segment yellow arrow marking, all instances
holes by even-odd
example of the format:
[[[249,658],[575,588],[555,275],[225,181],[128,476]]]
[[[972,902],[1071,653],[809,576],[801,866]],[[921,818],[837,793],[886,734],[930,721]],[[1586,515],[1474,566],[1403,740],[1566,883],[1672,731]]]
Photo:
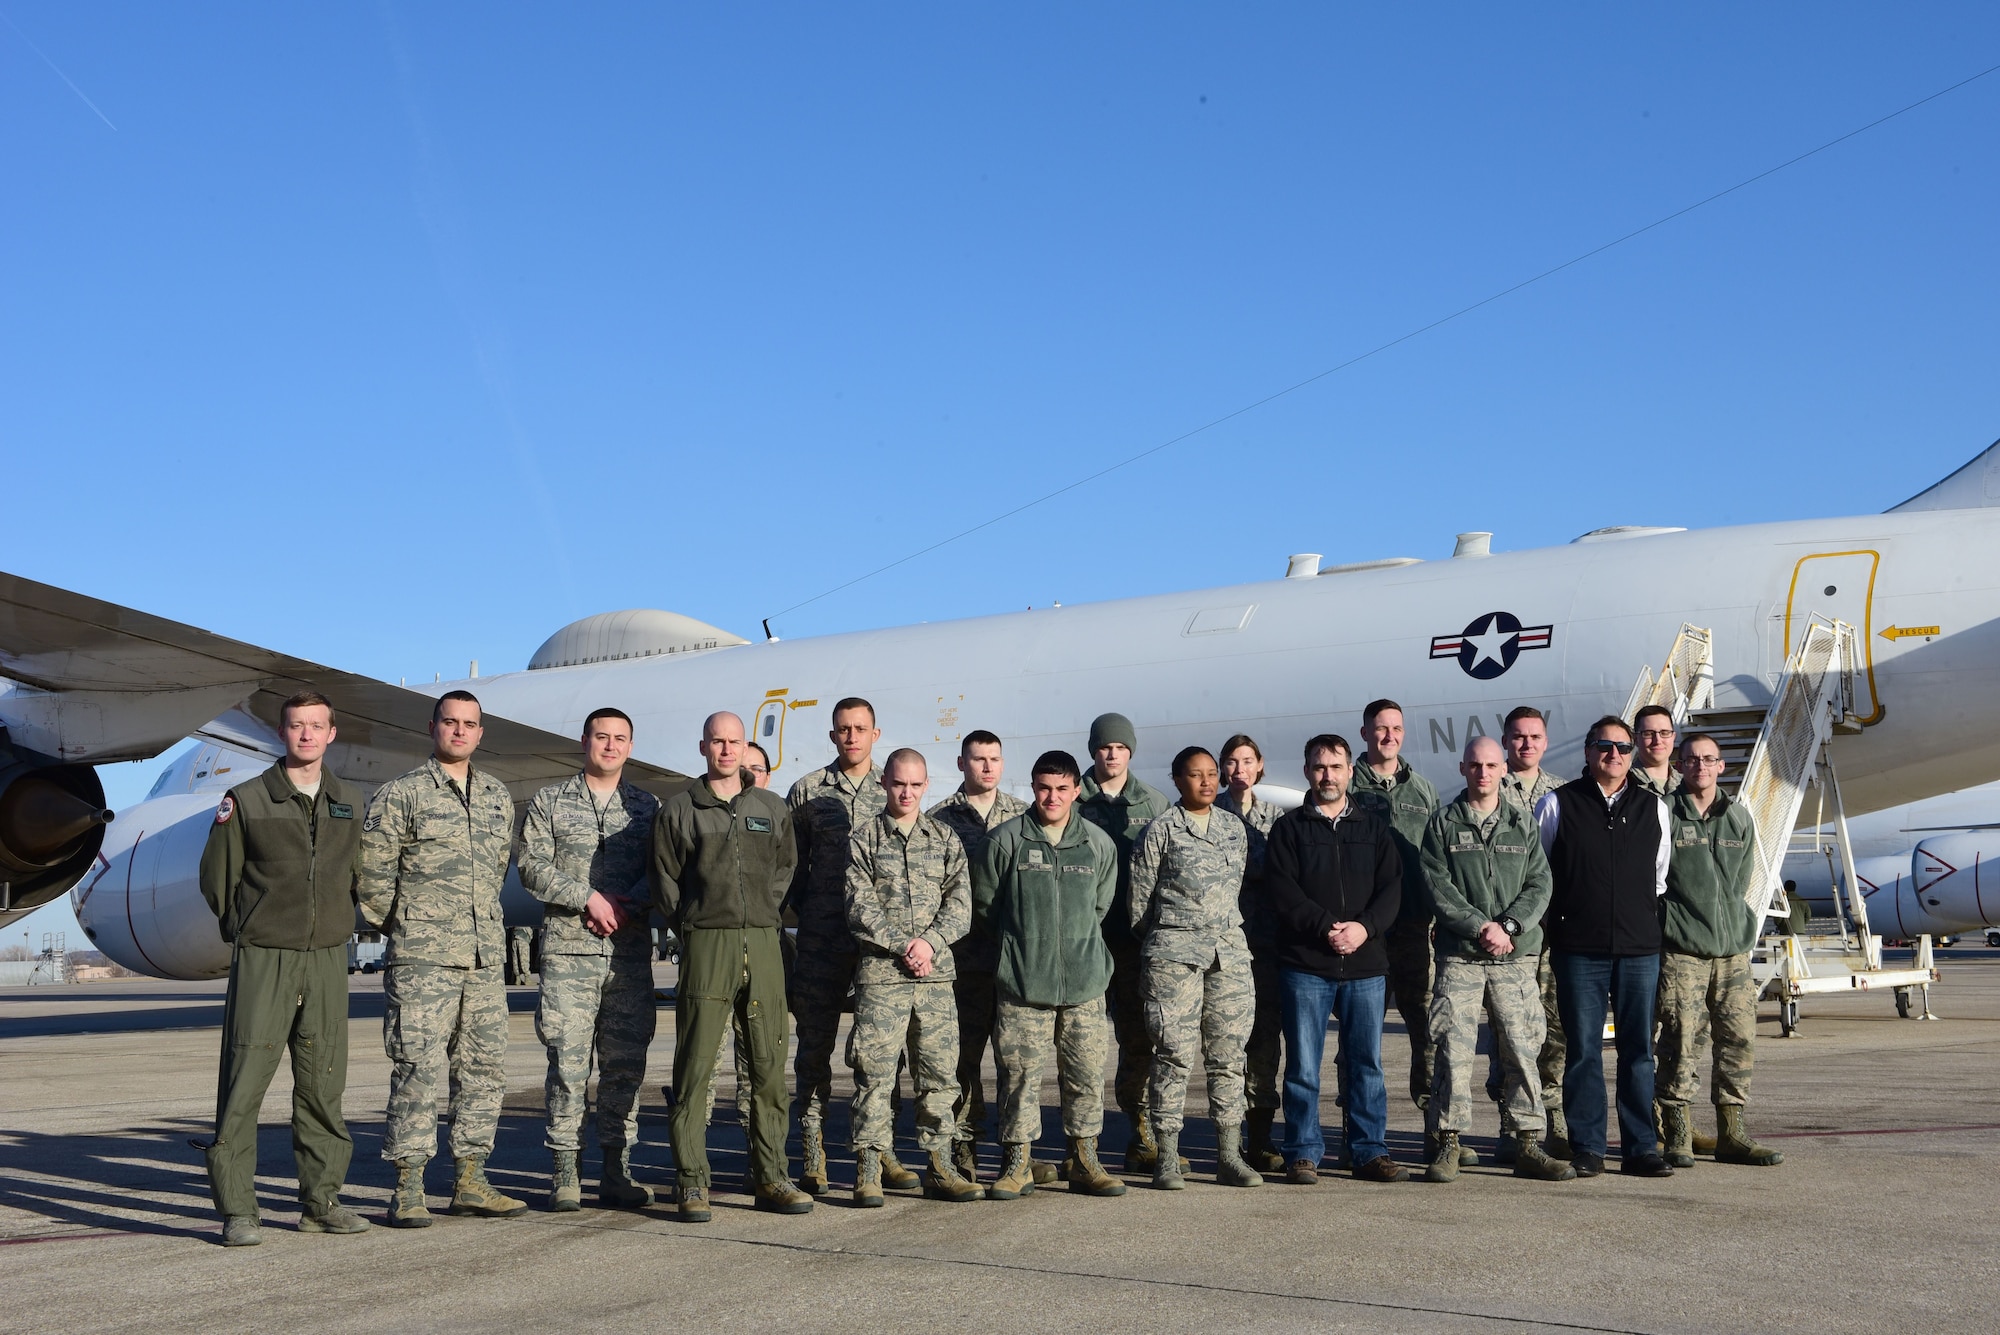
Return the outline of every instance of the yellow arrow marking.
[[[788,708],[795,710],[801,708],[814,706],[818,703],[816,699],[805,699],[803,700],[796,700],[789,702]]]
[[[1892,624],[1880,632],[1881,637],[1892,642],[1906,637],[1934,637],[1942,634],[1940,626],[1898,627]]]

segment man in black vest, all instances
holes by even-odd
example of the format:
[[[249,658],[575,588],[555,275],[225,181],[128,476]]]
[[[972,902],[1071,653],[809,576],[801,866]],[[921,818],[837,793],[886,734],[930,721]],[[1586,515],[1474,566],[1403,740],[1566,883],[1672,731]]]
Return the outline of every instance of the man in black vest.
[[[1623,1174],[1664,1177],[1673,1172],[1660,1153],[1652,1118],[1655,1072],[1652,1039],[1662,943],[1660,897],[1664,895],[1671,853],[1669,816],[1663,801],[1631,781],[1633,742],[1631,726],[1614,715],[1593,723],[1585,739],[1586,776],[1543,796],[1534,808],[1555,887],[1545,925],[1563,1030],[1570,1037],[1563,1080],[1563,1103],[1578,1178],[1601,1174],[1608,1144],[1600,1035],[1608,1006],[1616,1026],[1617,1096]]]

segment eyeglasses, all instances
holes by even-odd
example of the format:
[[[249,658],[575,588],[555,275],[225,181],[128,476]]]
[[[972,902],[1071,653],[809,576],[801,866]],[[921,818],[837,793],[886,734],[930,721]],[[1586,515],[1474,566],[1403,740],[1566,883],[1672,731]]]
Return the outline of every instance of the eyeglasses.
[[[1710,768],[1721,768],[1725,762],[1723,757],[1719,756],[1712,757],[1695,755],[1683,757],[1683,764],[1691,763],[1699,767]]]
[[[1601,755],[1607,755],[1614,751],[1621,755],[1630,755],[1635,749],[1635,745],[1630,742],[1617,742],[1606,739],[1591,743],[1589,749],[1596,751]]]
[[[1638,735],[1643,739],[1653,740],[1670,739],[1675,736],[1675,731],[1671,728],[1655,730],[1641,730]]]

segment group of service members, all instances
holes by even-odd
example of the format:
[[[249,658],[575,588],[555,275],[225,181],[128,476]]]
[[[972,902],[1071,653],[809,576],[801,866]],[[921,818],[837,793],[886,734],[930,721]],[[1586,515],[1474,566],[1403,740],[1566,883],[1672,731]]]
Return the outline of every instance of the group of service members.
[[[878,1207],[889,1189],[950,1201],[1015,1200],[1059,1179],[1089,1196],[1125,1193],[1099,1156],[1106,1068],[1129,1129],[1122,1169],[1178,1191],[1190,1168],[1179,1147],[1190,1073],[1204,1071],[1220,1184],[1315,1183],[1328,1151],[1320,1122],[1322,1055],[1330,1020],[1336,1027],[1342,1159],[1358,1180],[1407,1180],[1388,1148],[1381,1032],[1392,998],[1411,1039],[1410,1097],[1425,1114],[1424,1178],[1447,1183],[1479,1158],[1465,1143],[1481,1011],[1495,1038],[1486,1089],[1501,1109],[1500,1161],[1522,1177],[1560,1181],[1603,1173],[1609,1143],[1601,1042],[1563,1043],[1615,1021],[1621,1172],[1656,1178],[1696,1162],[1778,1163],[1744,1131],[1757,993],[1748,962],[1759,924],[1745,901],[1756,843],[1748,814],[1716,786],[1725,766],[1713,737],[1678,737],[1666,710],[1599,719],[1586,733],[1584,776],[1565,785],[1541,770],[1546,720],[1525,705],[1463,751],[1463,792],[1447,805],[1402,756],[1403,711],[1390,699],[1366,707],[1358,757],[1344,737],[1322,733],[1304,745],[1305,802],[1287,812],[1257,794],[1265,758],[1247,735],[1173,757],[1174,803],[1130,773],[1137,732],[1116,712],[1092,723],[1087,770],[1062,750],[1035,759],[1029,804],[1002,791],[1003,743],[989,731],[964,735],[956,791],[930,807],[927,761],[913,748],[873,760],[880,733],[869,702],[849,697],[832,709],[833,761],[774,796],[769,758],[727,711],[704,721],[701,777],[664,802],[624,779],[633,723],[613,707],[585,719],[582,771],[534,796],[518,844],[521,881],[545,905],[537,1034],[545,1046],[551,1210],[579,1210],[588,1078],[596,1064],[600,1204],[640,1209],[654,1198],[632,1175],[638,1101],[656,1018],[650,919],[660,913],[680,940],[670,1121],[678,1218],[708,1221],[712,1180],[706,1146],[717,1064],[732,1033],[755,1206],[802,1214],[833,1188],[826,1151],[833,1055],[842,1014],[850,1008],[852,1203]],[[226,1246],[261,1241],[255,1184],[257,1112],[281,1054],[290,1050],[302,1232],[356,1233],[370,1225],[338,1199],[353,1147],[339,1109],[346,1073],[346,949],[354,908],[387,938],[384,1041],[392,1072],[382,1155],[397,1166],[389,1225],[429,1226],[424,1172],[437,1147],[437,1099],[449,1091],[454,1214],[511,1217],[529,1208],[485,1177],[505,1090],[507,1011],[500,890],[516,846],[507,789],[472,763],[483,729],[477,698],[452,690],[435,703],[432,757],[367,802],[322,764],[337,727],[330,701],[307,690],[282,707],[284,760],[222,798],[201,864],[202,888],[233,951],[209,1170]],[[1035,1161],[1043,1071],[1055,1063],[1066,1152],[1061,1166]],[[997,1075],[999,1171],[982,1186],[974,1144],[986,1120],[983,1061],[990,1043]],[[894,1154],[894,1098],[904,1069],[913,1085],[921,1173]],[[1704,1144],[1690,1118],[1703,1045],[1711,1046],[1718,1134]],[[795,1100],[787,1113],[784,1059],[796,1021]],[[802,1143],[796,1181],[785,1150],[793,1117]]]

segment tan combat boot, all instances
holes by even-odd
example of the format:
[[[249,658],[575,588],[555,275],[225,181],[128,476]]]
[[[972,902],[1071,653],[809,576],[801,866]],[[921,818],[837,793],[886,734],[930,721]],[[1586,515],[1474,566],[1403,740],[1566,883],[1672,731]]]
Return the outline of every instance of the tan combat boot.
[[[1248,1110],[1246,1126],[1248,1143],[1245,1157],[1252,1167],[1264,1173],[1282,1172],[1285,1165],[1282,1155],[1273,1144],[1272,1132],[1275,1115],[1275,1109],[1260,1108]]]
[[[796,1215],[810,1213],[815,1205],[811,1196],[788,1181],[779,1181],[771,1183],[759,1183],[754,1190],[754,1205],[756,1209],[787,1215]]]
[[[851,1197],[852,1204],[858,1208],[881,1208],[884,1202],[880,1156],[863,1150],[856,1158],[856,1175]]]
[[[1560,1106],[1550,1106],[1547,1111],[1547,1131],[1542,1143],[1542,1149],[1552,1159],[1567,1162],[1572,1158],[1573,1148],[1567,1133],[1566,1116]]]
[[[975,1143],[969,1140],[956,1140],[953,1145],[952,1158],[954,1168],[960,1177],[976,1183],[978,1175]]]
[[[922,1185],[922,1177],[902,1164],[896,1157],[893,1150],[882,1150],[879,1157],[882,1182],[886,1189],[901,1191],[915,1190]]]
[[[448,1211],[454,1215],[471,1215],[500,1218],[515,1217],[527,1212],[527,1202],[506,1195],[492,1186],[485,1176],[483,1156],[456,1159],[454,1193]]]
[[[1217,1184],[1244,1187],[1261,1186],[1264,1179],[1242,1153],[1242,1128],[1233,1124],[1217,1124],[1218,1150],[1216,1176]]]
[[[553,1212],[575,1212],[580,1210],[581,1193],[578,1164],[579,1150],[559,1150],[553,1152],[554,1162],[549,1208]]]
[[[1030,1158],[1029,1167],[1034,1185],[1049,1185],[1059,1180],[1061,1175],[1055,1165]]]
[[[819,1127],[803,1127],[801,1133],[802,1161],[798,1188],[813,1197],[825,1196],[830,1186],[822,1132]]]
[[[1010,1142],[1003,1145],[1002,1162],[999,1175],[986,1192],[990,1200],[1014,1200],[1033,1192],[1036,1184],[1028,1144],[1021,1142]]]
[[[1158,1162],[1158,1147],[1149,1120],[1143,1112],[1131,1118],[1132,1134],[1124,1153],[1124,1171],[1129,1174],[1141,1174],[1150,1175],[1156,1170]]]
[[[640,1209],[652,1205],[654,1197],[650,1189],[633,1181],[630,1175],[630,1148],[626,1146],[607,1146],[602,1148],[602,1168],[599,1193],[600,1205],[611,1208]]]
[[[1176,1191],[1185,1190],[1185,1179],[1180,1167],[1178,1148],[1178,1131],[1169,1132],[1155,1130],[1154,1137],[1156,1148],[1151,1185],[1157,1189]]]
[[[399,1228],[427,1228],[434,1222],[425,1205],[424,1174],[427,1160],[419,1157],[398,1161],[398,1182],[385,1220],[389,1226]]]
[[[1459,1176],[1461,1165],[1459,1135],[1456,1131],[1446,1131],[1435,1136],[1432,1156],[1424,1174],[1425,1181],[1433,1183],[1450,1183]]]
[[[1517,1132],[1514,1138],[1516,1152],[1513,1161],[1514,1176],[1547,1181],[1567,1181],[1576,1179],[1575,1169],[1568,1163],[1556,1160],[1546,1153],[1538,1143],[1534,1132]]]
[[[924,1195],[930,1199],[962,1203],[981,1200],[985,1194],[978,1184],[959,1175],[947,1154],[934,1151],[929,1154],[927,1170],[923,1176]]]
[[[1717,1138],[1702,1132],[1698,1126],[1693,1124],[1692,1115],[1690,1111],[1691,1135],[1691,1152],[1698,1155],[1714,1156],[1717,1146]]]
[[[1756,1166],[1772,1166],[1782,1162],[1782,1153],[1775,1149],[1765,1147],[1750,1138],[1743,1125],[1743,1105],[1717,1105],[1718,1131],[1716,1140],[1715,1161],[1721,1163]]]
[[[710,1222],[712,1215],[706,1187],[694,1185],[678,1185],[676,1191],[678,1219],[685,1223],[703,1223]]]
[[[1662,1155],[1670,1165],[1676,1168],[1691,1168],[1696,1163],[1692,1151],[1692,1136],[1688,1105],[1684,1103],[1663,1103],[1657,1104],[1659,1111],[1659,1132]]]
[[[1093,1196],[1106,1197],[1122,1196],[1126,1191],[1126,1184],[1109,1174],[1098,1161],[1097,1136],[1069,1137],[1071,1168],[1069,1178],[1071,1192]]]

